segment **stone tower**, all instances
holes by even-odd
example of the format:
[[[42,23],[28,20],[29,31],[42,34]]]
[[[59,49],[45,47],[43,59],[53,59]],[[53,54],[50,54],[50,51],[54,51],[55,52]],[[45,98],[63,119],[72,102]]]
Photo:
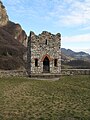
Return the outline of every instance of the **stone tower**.
[[[37,36],[34,32],[30,32],[30,35],[28,39],[28,43],[27,46],[28,44],[27,59],[27,71],[29,76],[36,75],[36,74],[39,75],[47,74],[51,75],[55,74],[56,76],[57,74],[60,75],[61,71],[61,47],[60,49],[61,45],[61,35],[62,34],[58,33],[56,35],[49,33],[51,32],[43,31],[42,33]]]

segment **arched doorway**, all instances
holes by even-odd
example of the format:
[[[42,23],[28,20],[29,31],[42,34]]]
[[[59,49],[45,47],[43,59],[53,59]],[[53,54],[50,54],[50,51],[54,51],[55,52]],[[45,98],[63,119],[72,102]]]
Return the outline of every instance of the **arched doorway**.
[[[50,62],[47,56],[46,56],[43,61],[43,72],[45,73],[49,73],[50,71]]]

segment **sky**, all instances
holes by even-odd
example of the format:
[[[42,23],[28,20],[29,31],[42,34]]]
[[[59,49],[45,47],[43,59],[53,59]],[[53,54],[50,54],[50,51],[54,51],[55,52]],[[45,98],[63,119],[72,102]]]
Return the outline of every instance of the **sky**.
[[[71,49],[75,51],[84,51],[90,53],[90,0],[2,0],[3,3],[6,8],[7,12],[8,15],[10,20],[16,23],[19,23],[29,36],[30,31],[34,31],[37,35],[41,33],[43,31],[48,31],[52,33],[52,34],[61,33],[62,38],[61,39],[61,46],[62,48]]]

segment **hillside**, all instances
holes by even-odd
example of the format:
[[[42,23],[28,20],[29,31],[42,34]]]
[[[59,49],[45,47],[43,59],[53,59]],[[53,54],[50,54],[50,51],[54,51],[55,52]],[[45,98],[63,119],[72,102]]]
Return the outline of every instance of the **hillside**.
[[[8,21],[6,25],[2,27],[4,28],[3,29],[13,36],[14,38],[15,39],[19,41],[19,42],[25,46],[26,46],[26,44],[27,36],[25,32],[22,28],[20,24],[9,21]]]
[[[2,28],[0,28],[0,69],[15,69],[19,68],[19,67],[24,65],[23,57],[24,51],[25,53],[26,49],[18,40],[14,39],[14,37]]]
[[[69,49],[62,48],[61,50],[62,52],[61,56],[62,54],[62,68],[66,69],[65,68],[67,69],[68,68],[72,69],[70,68],[77,69],[90,69],[90,55],[88,53],[82,52],[75,52]]]
[[[90,55],[87,53],[80,51],[82,52],[75,52],[69,49],[61,48],[62,54],[64,54],[64,55],[72,58],[78,60],[82,60],[80,59],[88,61],[90,60]]]
[[[1,1],[0,2],[0,27],[4,26],[5,25],[6,25],[9,20],[5,7]]]
[[[23,55],[26,51],[26,49],[25,45],[27,36],[25,32],[21,27],[19,24],[15,24],[15,23],[10,21],[8,17],[7,13],[4,6],[0,0],[0,69],[4,69],[8,70],[15,69],[19,69],[20,67],[24,67]]]

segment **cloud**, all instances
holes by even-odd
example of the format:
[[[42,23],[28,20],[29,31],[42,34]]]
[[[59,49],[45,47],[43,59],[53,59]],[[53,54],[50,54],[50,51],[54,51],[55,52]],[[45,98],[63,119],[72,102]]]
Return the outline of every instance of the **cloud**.
[[[64,35],[67,34],[67,36],[63,37],[62,36],[62,41],[63,45],[69,46],[73,48],[74,48],[74,46],[79,48],[81,44],[82,43],[83,43],[82,47],[83,49],[84,45],[85,42],[90,44],[90,35],[88,33],[90,29],[90,0],[2,0],[2,1],[6,7],[8,14],[13,21],[15,21],[19,22],[24,26],[26,31],[27,31],[32,28],[33,30],[42,31],[42,27],[44,29],[48,29],[52,32],[54,31],[56,32],[60,30],[63,33],[62,31],[64,31]],[[68,36],[68,34],[73,35],[69,32],[73,32],[74,34],[76,33],[79,32],[78,34],[81,32],[85,34],[75,35],[76,36]],[[69,29],[72,27],[74,29]],[[69,31],[67,33],[67,29]],[[86,45],[85,47],[87,47]],[[89,46],[88,48],[90,48]],[[86,35],[85,33],[86,32]],[[79,45],[78,44],[79,42]]]
[[[22,0],[10,0],[6,1],[7,0],[3,0],[3,3],[4,1],[6,5],[7,13],[8,11],[10,15],[9,16],[11,15],[12,18],[17,18],[18,19],[19,18],[24,19],[22,18],[27,19],[25,18],[29,19],[37,15],[35,14],[37,13],[32,7],[28,7],[31,5],[29,3],[31,2],[28,0],[25,1],[25,0],[20,1]]]
[[[62,41],[70,43],[68,42],[90,42],[90,34],[81,34],[83,35],[70,36],[62,37]]]
[[[73,1],[75,0],[69,0],[71,1],[63,0],[65,1],[60,3],[59,1],[59,4],[56,4],[53,11],[50,11],[49,15],[52,17],[56,17],[57,19],[56,23],[59,24],[60,22],[60,25],[65,26],[74,26],[78,25],[77,26],[79,25],[86,24],[90,23],[90,2],[89,0],[81,1],[81,2],[78,0]]]
[[[87,25],[80,29],[83,31],[88,30],[90,30],[90,25],[89,23],[87,27]]]
[[[17,1],[13,0],[9,0],[6,2],[6,0],[2,0],[2,1],[7,3],[7,5],[13,6],[16,5],[21,4],[21,0],[15,0]],[[23,3],[23,0],[22,1]]]
[[[17,13],[17,15],[21,15],[21,16],[26,13],[28,15],[30,14],[35,16],[39,16],[40,18],[44,17],[42,18],[47,18],[55,21],[52,23],[59,25],[59,24],[63,26],[74,26],[79,25],[86,24],[90,23],[90,0],[32,0],[34,1],[26,0],[7,0],[9,1],[4,0],[2,0],[6,2],[8,6],[12,8],[12,11]],[[21,13],[23,14],[20,14]]]
[[[83,51],[90,54],[90,49],[72,49],[77,52]]]
[[[4,0],[3,1],[6,5],[7,11],[10,17],[10,19],[21,22],[21,21],[26,20],[28,21],[37,23],[39,26],[40,20],[42,24],[43,22],[42,26],[50,26],[51,24],[51,29],[49,30],[55,29],[59,31],[60,30],[63,28],[71,28],[78,27],[79,30],[84,30],[82,31],[89,30],[90,30],[88,26],[90,26],[90,0],[32,0],[34,1],[28,0],[7,0],[9,1]],[[74,30],[76,29],[72,29]],[[28,29],[28,26],[27,27]]]

